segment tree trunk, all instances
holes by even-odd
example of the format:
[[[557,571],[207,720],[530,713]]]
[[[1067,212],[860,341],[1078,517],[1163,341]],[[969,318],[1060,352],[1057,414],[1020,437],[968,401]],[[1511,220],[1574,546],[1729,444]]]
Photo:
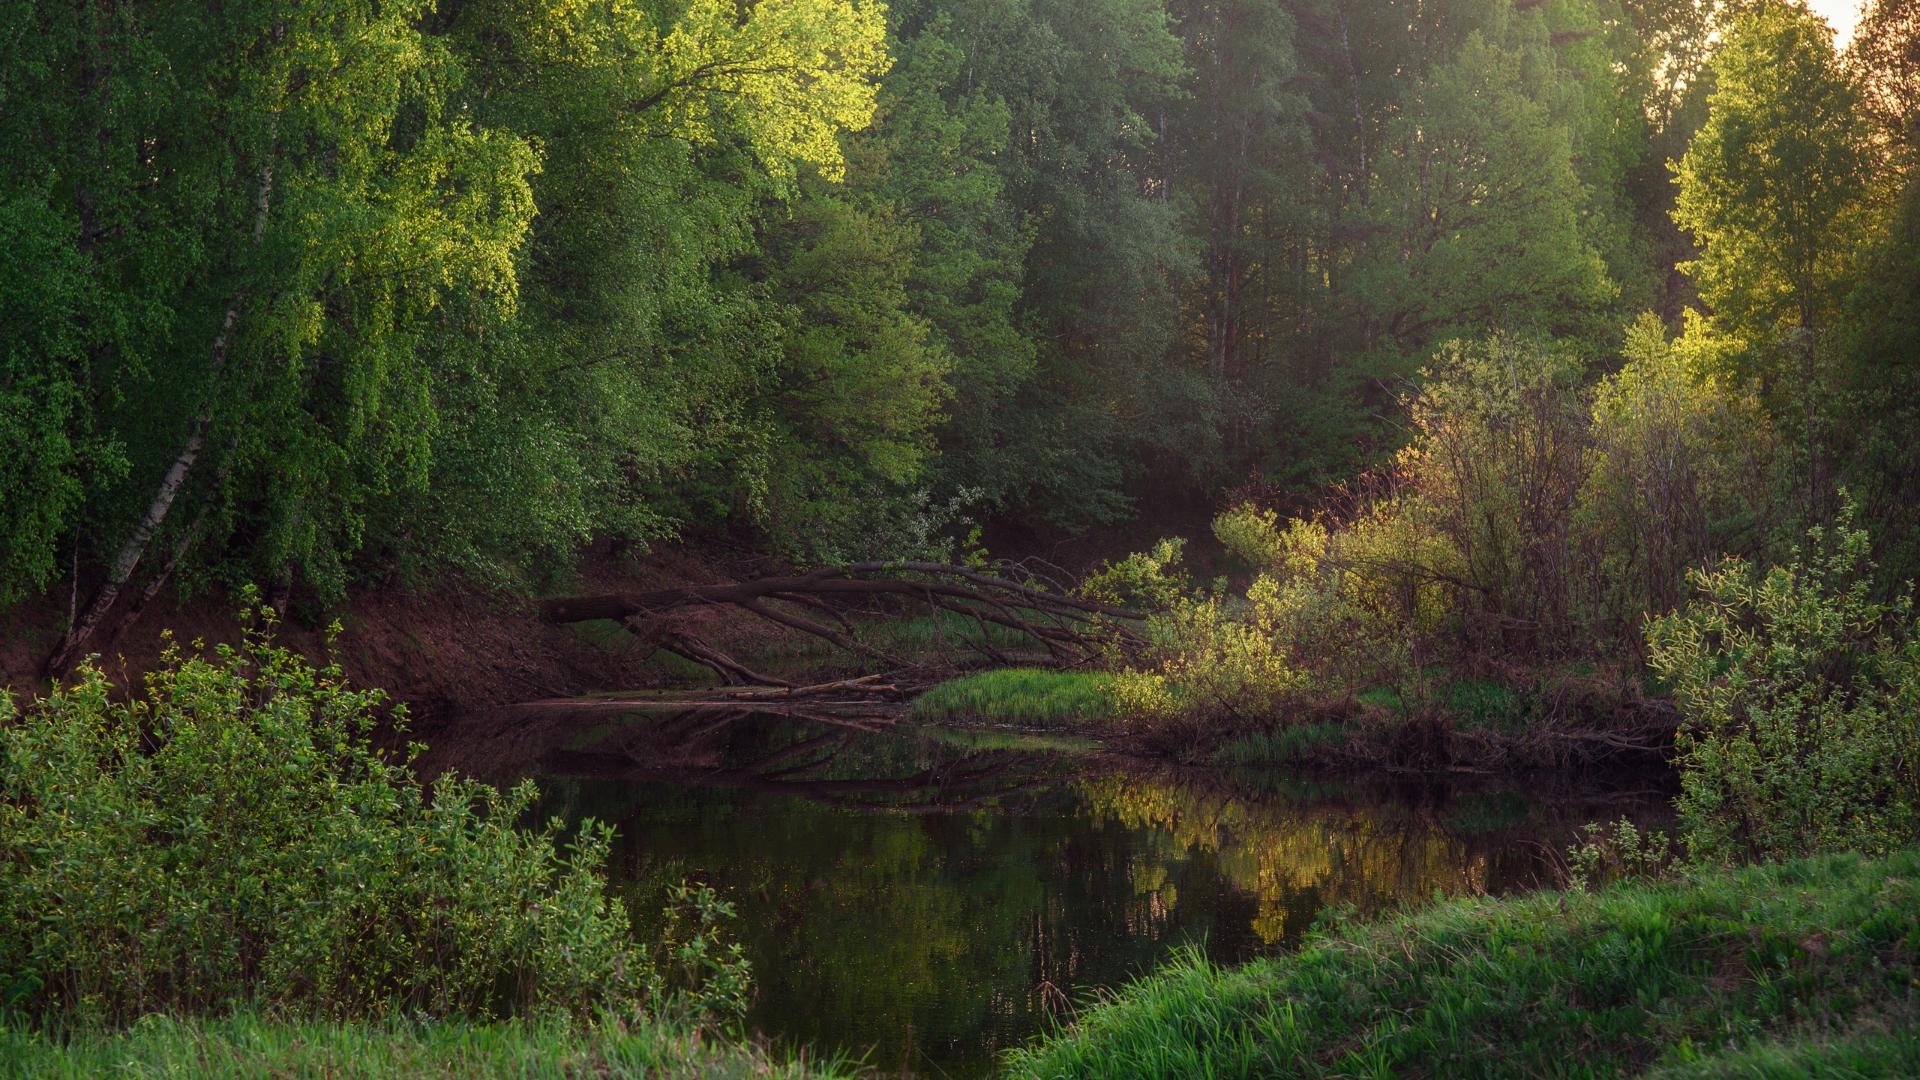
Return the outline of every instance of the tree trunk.
[[[203,451],[212,416],[211,405],[201,407],[191,428],[185,445],[165,474],[149,507],[116,556],[107,577],[81,617],[71,623],[66,634],[43,668],[51,676],[64,675],[81,648],[90,640],[131,579],[156,532],[163,526],[173,505]],[[212,342],[210,370],[216,377],[224,366],[231,339],[245,296],[237,292],[228,305],[220,330]],[[256,247],[262,239],[270,205],[274,176],[273,161],[274,151],[270,149],[259,178],[251,240]],[[277,133],[279,110],[273,113],[273,127]]]

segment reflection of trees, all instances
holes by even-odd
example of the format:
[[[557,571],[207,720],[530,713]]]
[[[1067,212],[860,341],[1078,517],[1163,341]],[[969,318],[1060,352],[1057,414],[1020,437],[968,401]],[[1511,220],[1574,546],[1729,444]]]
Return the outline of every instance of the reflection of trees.
[[[1212,854],[1225,878],[1258,898],[1254,929],[1263,942],[1275,943],[1303,931],[1302,917],[1329,905],[1349,905],[1365,912],[1430,896],[1437,890],[1451,894],[1486,890],[1489,885],[1488,847],[1452,833],[1430,814],[1406,804],[1324,805],[1253,799],[1221,790],[1134,775],[1112,774],[1076,783],[1097,820],[1112,819],[1130,828],[1162,831],[1180,848]]]
[[[1035,754],[971,749],[915,735],[911,730],[869,730],[833,721],[747,710],[661,711],[641,702],[593,702],[573,709],[521,707],[465,718],[436,732],[419,766],[428,777],[449,770],[501,781],[528,775],[755,790],[771,794],[789,794],[849,809],[915,813],[940,813],[985,807],[1046,782],[1049,774]]]
[[[930,1075],[983,1073],[996,1052],[1041,1030],[1090,988],[1117,985],[1161,963],[1174,945],[1203,939],[1214,957],[1228,961],[1296,935],[1329,903],[1372,909],[1429,896],[1525,882],[1541,864],[1522,839],[1540,824],[1526,800],[1411,804],[1354,792],[1349,784],[1269,795],[1221,787],[1218,778],[1130,771],[1092,759],[925,739],[904,728],[874,734],[775,718],[640,717],[611,722],[602,714],[567,727],[550,716],[499,720],[524,771],[541,775],[547,813],[612,822],[618,837],[612,875],[643,924],[656,913],[665,883],[689,876],[706,877],[739,906],[737,933],[753,962],[760,991],[754,1021],[761,1029],[838,1049],[875,1047],[874,1065]],[[1579,807],[1579,821],[1617,816],[1605,807]]]

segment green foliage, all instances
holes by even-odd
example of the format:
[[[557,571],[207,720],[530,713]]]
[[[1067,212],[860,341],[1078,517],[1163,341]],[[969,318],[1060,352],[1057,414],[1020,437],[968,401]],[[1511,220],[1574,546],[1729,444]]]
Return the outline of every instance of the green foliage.
[[[762,510],[771,530],[812,561],[832,561],[847,554],[874,554],[859,545],[872,534],[871,497],[859,498],[868,488],[905,485],[918,478],[932,449],[931,432],[946,394],[944,379],[951,360],[930,339],[930,327],[908,311],[905,280],[913,262],[914,229],[893,214],[869,213],[823,195],[796,204],[793,218],[764,239],[764,255],[775,267],[766,285],[786,309],[778,374],[768,384],[765,421],[783,452],[769,461]]]
[[[483,1025],[460,1021],[421,1022],[401,1017],[371,1022],[286,1021],[242,1014],[205,1022],[151,1015],[118,1032],[80,1031],[53,1038],[14,1028],[0,1029],[0,1077],[76,1080],[115,1073],[147,1077],[191,1076],[208,1080],[250,1080],[264,1076],[322,1076],[351,1080],[440,1080],[452,1076],[482,1080],[563,1080],[588,1074],[613,1080],[668,1080],[699,1077],[703,1080],[819,1080],[860,1075],[837,1061],[814,1062],[702,1037],[698,1028],[641,1017],[582,1030],[562,1023],[513,1021]]]
[[[1169,734],[1177,726],[1226,719],[1244,724],[1273,717],[1312,689],[1311,673],[1299,663],[1292,647],[1314,621],[1308,593],[1283,587],[1271,577],[1261,576],[1233,608],[1219,595],[1186,600],[1149,620],[1145,653],[1116,677],[1113,687],[1115,707],[1123,716]]]
[[[1007,1072],[1020,1077],[1354,1076],[1361,1075],[1535,1076],[1564,1074],[1678,1076],[1906,1075],[1920,1059],[1920,997],[1909,975],[1920,956],[1920,856],[1908,852],[1877,861],[1846,856],[1575,893],[1454,901],[1382,923],[1317,931],[1298,952],[1225,970],[1192,955],[1083,1012],[1070,1029],[1010,1056]]]
[[[653,946],[654,963],[647,971],[647,995],[655,1015],[736,1021],[744,1017],[750,1002],[750,966],[739,943],[724,940],[725,930],[735,917],[734,905],[722,899],[710,885],[682,883],[669,884],[660,941]]]
[[[270,623],[205,658],[171,650],[134,700],[117,701],[104,674],[92,667],[22,711],[0,698],[0,965],[6,1007],[44,1021],[121,1023],[148,1012],[206,1016],[245,1006],[326,1018],[547,1016],[578,1019],[639,1009],[738,1012],[745,965],[712,939],[727,910],[708,893],[688,894],[692,919],[667,942],[659,964],[633,941],[626,910],[603,891],[610,830],[588,821],[563,847],[558,820],[528,833],[515,828],[536,797],[531,783],[506,792],[456,776],[440,777],[428,793],[399,758],[372,749],[368,740],[384,697],[346,685],[337,666],[316,669],[269,639]]]
[[[1649,622],[1647,633],[1654,671],[1670,686],[1685,719],[1678,738],[1683,790],[1679,802],[1689,854],[1702,860],[1785,857],[1835,850],[1887,851],[1914,843],[1920,832],[1920,640],[1908,594],[1888,604],[1872,600],[1867,535],[1853,528],[1850,507],[1831,526],[1812,529],[1806,550],[1759,575],[1737,558],[1692,576],[1699,595],[1684,608]]]
[[[1639,649],[1642,613],[1669,610],[1682,599],[1686,572],[1712,555],[1740,549],[1740,537],[1766,516],[1773,441],[1770,423],[1751,397],[1728,392],[1727,380],[1702,369],[1697,315],[1689,338],[1672,342],[1660,320],[1646,313],[1627,330],[1623,366],[1595,386],[1589,470],[1579,493],[1578,525],[1596,576],[1588,610],[1630,648]]]
[[[1083,579],[1076,592],[1080,598],[1109,605],[1150,612],[1169,610],[1191,595],[1192,585],[1182,562],[1184,538],[1164,538],[1151,551],[1132,553],[1119,561],[1106,563]]]
[[[352,582],[458,573],[504,589],[551,586],[590,539],[630,546],[724,530],[800,562],[937,553],[989,517],[1069,531],[1122,518],[1139,497],[1218,500],[1230,489],[1293,508],[1349,483],[1317,516],[1223,516],[1216,534],[1340,638],[1377,644],[1395,616],[1418,630],[1379,667],[1400,668],[1448,643],[1528,653],[1637,648],[1639,616],[1677,601],[1682,570],[1718,552],[1759,555],[1821,514],[1844,478],[1894,550],[1907,533],[1912,212],[1884,213],[1911,173],[1908,0],[1875,4],[1845,65],[1816,18],[1794,3],[1441,0],[1412,7],[1345,0],[1282,7],[1236,0],[848,0],[300,3],[218,16],[144,0],[103,14],[30,3],[0,50],[0,402],[0,605],[107,578],[108,591],[256,582],[329,604]],[[1694,285],[1705,304],[1672,339]]]
[[[1628,818],[1622,817],[1610,825],[1590,823],[1582,827],[1582,839],[1567,850],[1569,887],[1578,892],[1584,892],[1599,885],[1624,880],[1657,878],[1668,870],[1675,858],[1674,844],[1665,832],[1656,830],[1643,831]]]
[[[1674,219],[1695,236],[1702,255],[1686,267],[1717,316],[1761,346],[1787,324],[1812,333],[1832,308],[1834,286],[1862,233],[1864,203],[1873,164],[1857,93],[1838,63],[1829,28],[1803,5],[1767,0],[1736,14],[1710,66],[1714,86],[1708,119],[1675,167],[1679,189]]]
[[[1533,652],[1564,648],[1572,634],[1577,580],[1571,545],[1575,499],[1587,467],[1588,410],[1579,382],[1577,364],[1562,350],[1532,346],[1506,337],[1443,349],[1426,373],[1427,382],[1410,405],[1417,436],[1403,457],[1405,475],[1455,559],[1453,601],[1461,610],[1463,627],[1475,642]]]
[[[1346,738],[1347,732],[1343,725],[1331,723],[1293,723],[1272,730],[1252,732],[1238,736],[1220,746],[1211,759],[1216,763],[1229,766],[1276,766],[1301,763],[1310,760],[1313,753],[1323,747],[1337,745]]]
[[[1872,527],[1886,583],[1920,577],[1920,440],[1912,436],[1920,427],[1920,183],[1910,177],[1895,210],[1889,230],[1861,260],[1862,268],[1844,305],[1844,342],[1834,410],[1839,417],[1841,474],[1849,490],[1860,500],[1863,519]]]
[[[965,721],[1041,726],[1069,725],[1077,722],[1106,720],[1111,712],[1109,693],[1111,677],[1102,673],[1058,671],[1024,668],[1006,668],[964,676],[938,684],[915,699],[910,713],[914,719],[936,722]]]

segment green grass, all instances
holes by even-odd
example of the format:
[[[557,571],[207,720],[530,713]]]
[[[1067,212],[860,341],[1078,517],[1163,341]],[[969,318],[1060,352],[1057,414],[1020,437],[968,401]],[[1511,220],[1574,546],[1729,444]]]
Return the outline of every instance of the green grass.
[[[978,721],[1052,727],[1078,721],[1110,719],[1113,713],[1108,690],[1112,676],[1096,672],[1065,672],[1028,668],[1010,668],[971,674],[936,685],[914,701],[911,716],[923,722]]]
[[[1500,683],[1482,679],[1461,679],[1448,686],[1444,692],[1444,704],[1456,723],[1465,728],[1487,728],[1512,732],[1525,725],[1526,703],[1519,693]]]
[[[1591,894],[1539,893],[1511,900],[1463,899],[1378,924],[1344,926],[1312,936],[1299,952],[1227,970],[1191,954],[1084,1014],[1073,1028],[1010,1057],[1007,1075],[1034,1077],[1629,1077],[1915,1076],[1920,1066],[1920,852],[1878,860],[1844,856],[1704,875],[1670,883],[1621,885]]]
[[[1305,760],[1316,749],[1342,741],[1346,736],[1345,726],[1335,723],[1299,723],[1268,731],[1253,732],[1241,735],[1222,745],[1214,753],[1214,763],[1227,766],[1249,767],[1294,764]]]
[[[834,1078],[854,1075],[854,1071],[836,1062],[817,1064],[774,1056],[752,1047],[648,1022],[622,1030],[579,1031],[527,1024],[274,1022],[246,1015],[219,1021],[180,1021],[154,1016],[118,1033],[82,1033],[60,1040],[0,1027],[0,1078],[176,1077],[215,1080],[268,1077],[482,1080],[539,1080],[583,1077],[730,1080],[737,1078]]]
[[[1358,702],[1376,708],[1393,712],[1403,711],[1406,705],[1398,688],[1390,686],[1382,686],[1368,689],[1357,694],[1355,698]]]

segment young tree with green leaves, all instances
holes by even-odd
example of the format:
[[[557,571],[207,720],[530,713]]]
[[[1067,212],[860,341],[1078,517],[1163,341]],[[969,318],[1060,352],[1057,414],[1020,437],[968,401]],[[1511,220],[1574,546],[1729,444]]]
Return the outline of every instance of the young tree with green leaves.
[[[1694,236],[1701,255],[1685,266],[1707,304],[1736,378],[1754,380],[1775,417],[1794,426],[1799,482],[1808,515],[1819,516],[1831,480],[1826,411],[1831,401],[1830,353],[1823,338],[1849,277],[1850,264],[1870,231],[1875,212],[1876,158],[1858,96],[1833,49],[1830,28],[1800,4],[1770,0],[1736,14],[1709,69],[1714,80],[1708,118],[1675,168],[1679,192],[1673,218]]]

